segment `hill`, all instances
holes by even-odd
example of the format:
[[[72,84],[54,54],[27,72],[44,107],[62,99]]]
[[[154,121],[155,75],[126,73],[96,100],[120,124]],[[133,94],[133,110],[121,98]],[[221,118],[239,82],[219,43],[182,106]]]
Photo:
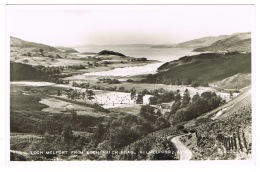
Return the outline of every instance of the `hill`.
[[[10,47],[23,48],[32,48],[43,49],[45,51],[49,51],[47,52],[54,51],[59,51],[56,48],[48,45],[32,42],[25,41],[21,39],[14,37],[11,36],[10,39]]]
[[[232,52],[236,51],[243,52],[251,52],[251,33],[241,33],[237,34],[234,34],[224,39],[219,40],[212,44],[212,45],[194,49],[194,51],[198,52],[213,51],[225,51]]]
[[[228,37],[228,35],[220,35],[222,36],[217,36],[205,37],[201,38],[188,41],[180,43],[175,46],[177,48],[196,48],[208,46],[218,41],[219,40],[220,40],[224,39]]]
[[[46,66],[54,64],[54,63],[58,61],[55,59],[74,59],[78,57],[76,54],[72,54],[77,52],[77,51],[71,48],[63,47],[53,47],[48,45],[32,42],[25,41],[21,39],[14,37],[10,36],[10,60],[16,62],[20,63],[24,63],[32,65],[42,65]]]
[[[99,51],[98,55],[116,55],[122,57],[126,57],[124,54],[112,51],[104,50],[100,52]]]
[[[67,53],[78,53],[78,51],[72,48],[60,46],[56,46],[58,47],[54,47],[61,51]]]
[[[150,75],[146,78],[146,82],[151,83],[169,84],[176,85],[188,85],[192,84],[192,86],[197,86],[202,85],[206,82],[214,82],[219,81],[232,76],[239,73],[247,73],[245,74],[251,73],[251,53],[242,54],[237,52],[222,54],[214,53],[207,53],[191,56],[185,56],[177,60],[165,63],[158,68],[158,73],[154,74],[155,75]]]

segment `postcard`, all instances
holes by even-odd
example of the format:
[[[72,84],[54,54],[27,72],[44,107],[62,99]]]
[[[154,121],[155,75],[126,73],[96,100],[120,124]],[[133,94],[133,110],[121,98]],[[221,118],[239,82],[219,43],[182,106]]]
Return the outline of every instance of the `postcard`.
[[[253,5],[90,5],[13,5],[6,5],[6,22],[8,42],[7,46],[10,69],[10,113],[8,117],[10,124],[10,161],[179,161],[252,160],[254,143],[252,137],[253,128],[252,97],[252,62],[254,53],[252,46],[255,14]]]

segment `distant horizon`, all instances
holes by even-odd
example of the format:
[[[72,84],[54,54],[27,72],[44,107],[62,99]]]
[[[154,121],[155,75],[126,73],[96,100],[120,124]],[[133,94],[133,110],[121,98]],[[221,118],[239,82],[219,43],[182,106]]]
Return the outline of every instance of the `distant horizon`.
[[[231,35],[245,33],[252,33],[250,32],[234,32],[236,33],[226,34],[219,35],[213,36],[208,36],[196,38],[180,42],[172,43],[163,43],[159,44],[145,43],[125,43],[119,44],[115,43],[111,44],[87,44],[71,45],[54,45],[46,44],[41,42],[37,42],[32,40],[26,40],[22,38],[11,35],[9,36],[12,37],[13,37],[24,40],[24,41],[37,43],[39,44],[43,44],[55,47],[68,47],[73,48],[77,47],[90,46],[114,46],[131,45],[176,45],[181,43],[186,42],[193,40],[209,37],[214,37],[226,35]]]
[[[40,43],[55,46],[66,46],[73,47],[83,45],[112,45],[135,44],[163,45],[172,44],[176,44],[187,41],[204,37],[224,35],[230,35],[234,33],[248,32],[252,32],[254,20],[254,5],[7,5],[6,8],[7,33],[15,37],[28,41]]]

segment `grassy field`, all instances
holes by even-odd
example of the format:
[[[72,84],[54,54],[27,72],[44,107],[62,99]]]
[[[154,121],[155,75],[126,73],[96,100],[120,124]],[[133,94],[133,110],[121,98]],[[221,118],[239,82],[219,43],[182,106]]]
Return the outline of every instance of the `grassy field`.
[[[39,97],[27,95],[24,95],[20,93],[11,93],[10,98],[10,107],[11,111],[40,111],[44,108],[49,107],[43,104],[41,104],[38,102],[42,99]]]

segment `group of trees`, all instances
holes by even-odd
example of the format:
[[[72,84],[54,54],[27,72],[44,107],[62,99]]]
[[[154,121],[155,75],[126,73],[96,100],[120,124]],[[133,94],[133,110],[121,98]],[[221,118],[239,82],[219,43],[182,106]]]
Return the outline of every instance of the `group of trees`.
[[[78,83],[74,81],[72,84],[73,87],[85,88],[89,88],[90,86],[90,84],[88,83]]]
[[[85,101],[87,100],[92,101],[90,100],[96,99],[95,92],[92,90],[86,89],[86,91],[84,92],[79,91],[81,90],[73,89],[67,89],[69,90],[65,90],[65,93],[67,97],[68,98],[72,100],[77,99],[81,99]],[[60,91],[58,91],[57,95],[59,96],[61,95]]]
[[[177,100],[172,104],[170,113],[166,115],[166,117],[172,124],[176,124],[183,121],[187,121],[197,117],[203,113],[204,113],[213,109],[225,103],[225,99],[224,101],[220,96],[217,96],[215,92],[208,91],[204,92],[200,95],[198,93],[191,98],[188,90],[186,89],[181,100]]]
[[[101,82],[111,84],[120,84],[121,82],[117,79],[106,78],[102,78],[98,80],[100,81],[98,82]]]
[[[162,117],[162,114],[152,107],[148,105],[141,107],[139,115],[125,114],[120,114],[120,117],[116,118],[109,118],[105,125],[99,126],[96,130],[97,147],[102,150],[107,150],[111,147],[111,150],[116,150],[124,147],[137,140],[141,137],[151,132],[171,126],[170,123]]]
[[[161,89],[159,90],[155,90],[151,93],[153,96],[149,98],[149,104],[154,105],[155,105],[163,103],[167,103],[172,101],[176,99],[179,99],[180,95],[180,91],[178,89],[176,92],[164,90],[165,89]]]

